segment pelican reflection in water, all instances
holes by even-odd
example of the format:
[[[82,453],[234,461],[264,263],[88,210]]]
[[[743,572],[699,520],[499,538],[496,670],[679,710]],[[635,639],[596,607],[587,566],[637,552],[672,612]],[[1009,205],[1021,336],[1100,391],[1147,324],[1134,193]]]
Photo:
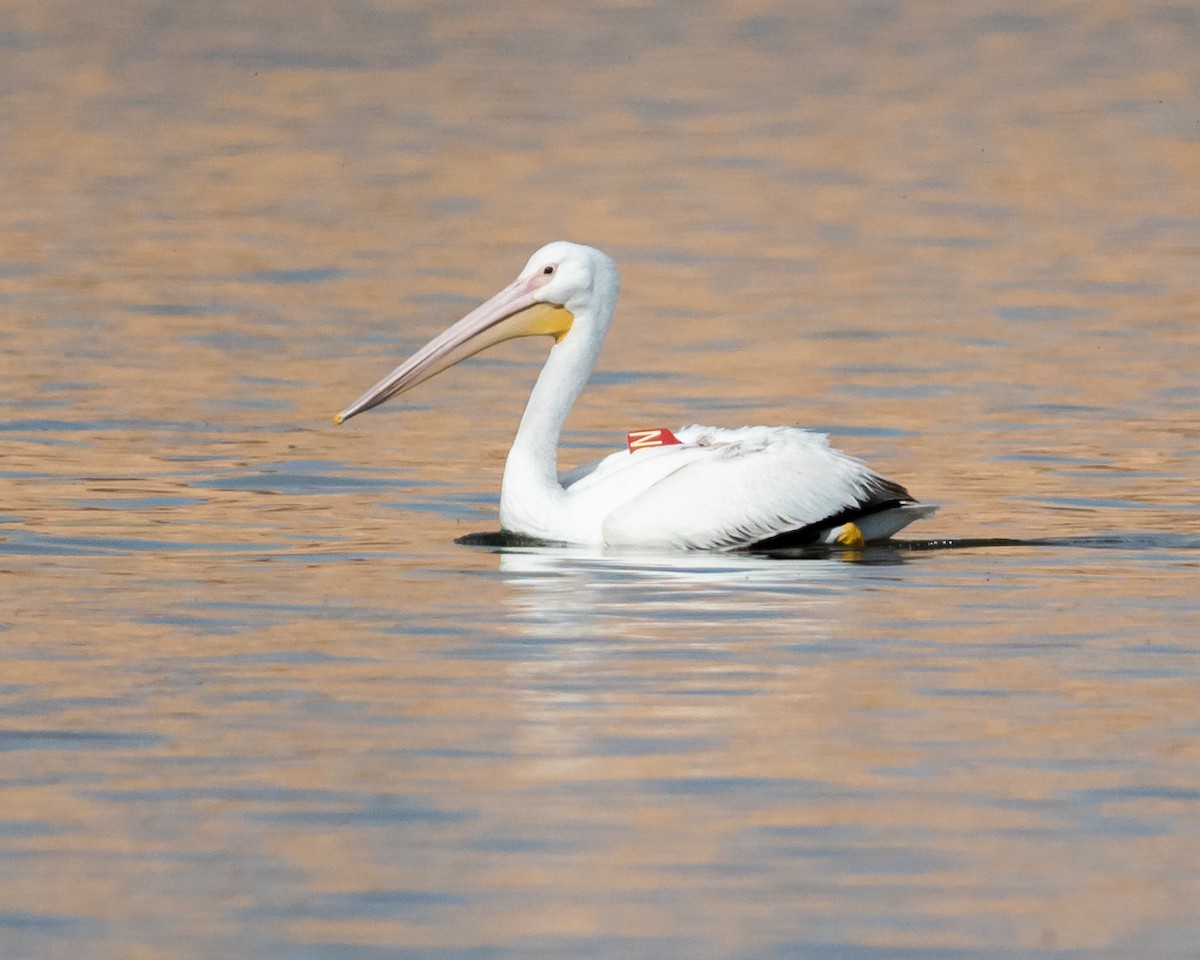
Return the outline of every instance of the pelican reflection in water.
[[[503,473],[499,522],[506,533],[576,545],[714,550],[765,549],[824,543],[855,546],[888,538],[912,522],[936,511],[936,505],[918,503],[903,487],[876,474],[859,461],[829,446],[826,436],[799,428],[754,426],[731,429],[693,425],[674,431],[656,430],[631,433],[628,446],[596,462],[558,474],[557,447],[565,419],[592,372],[616,306],[621,281],[614,261],[598,249],[559,240],[537,250],[515,281],[424,346],[335,417],[337,424],[404,392],[491,345],[515,337],[544,335],[554,341],[525,409]]]

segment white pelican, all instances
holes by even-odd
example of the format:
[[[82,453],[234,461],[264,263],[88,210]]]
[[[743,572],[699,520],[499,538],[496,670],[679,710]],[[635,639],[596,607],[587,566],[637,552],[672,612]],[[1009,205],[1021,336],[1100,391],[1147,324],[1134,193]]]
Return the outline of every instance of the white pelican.
[[[902,486],[878,476],[859,461],[830,447],[825,436],[796,427],[748,427],[733,429],[692,426],[674,431],[644,431],[630,435],[630,447],[559,476],[556,450],[565,419],[593,369],[615,309],[621,281],[614,261],[597,249],[558,240],[537,250],[515,281],[428,343],[334,418],[338,424],[413,387],[493,344],[518,336],[546,335],[555,339],[525,409],[503,473],[499,513],[503,531],[542,540],[582,545],[725,550],[794,546],[820,542],[853,546],[887,538],[910,523],[935,511],[936,505],[917,503]]]

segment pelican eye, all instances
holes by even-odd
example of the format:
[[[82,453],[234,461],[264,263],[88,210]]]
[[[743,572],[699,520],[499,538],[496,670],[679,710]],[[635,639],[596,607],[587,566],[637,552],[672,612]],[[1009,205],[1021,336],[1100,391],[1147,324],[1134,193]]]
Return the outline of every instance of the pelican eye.
[[[552,264],[548,264],[543,268],[542,273],[544,275],[554,275],[556,268],[556,266]]]

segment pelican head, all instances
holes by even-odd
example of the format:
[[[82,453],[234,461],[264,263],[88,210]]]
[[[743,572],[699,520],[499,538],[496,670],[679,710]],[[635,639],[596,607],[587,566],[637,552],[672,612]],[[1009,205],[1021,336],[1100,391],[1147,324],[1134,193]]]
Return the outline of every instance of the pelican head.
[[[333,418],[338,424],[407,390],[494,344],[518,337],[543,335],[552,337],[556,344],[584,339],[598,348],[608,327],[619,290],[619,276],[614,261],[597,249],[565,241],[553,241],[534,253],[517,279],[428,343]]]

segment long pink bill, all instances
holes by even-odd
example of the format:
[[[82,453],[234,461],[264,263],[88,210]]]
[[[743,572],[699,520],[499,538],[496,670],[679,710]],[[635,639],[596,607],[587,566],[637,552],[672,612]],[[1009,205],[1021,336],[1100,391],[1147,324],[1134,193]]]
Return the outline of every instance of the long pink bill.
[[[518,279],[433,339],[335,416],[334,421],[338,425],[361,412],[381,404],[494,344],[519,336],[550,335],[560,339],[569,330],[573,317],[564,307],[538,300],[537,292],[547,279],[538,273],[531,277]]]

